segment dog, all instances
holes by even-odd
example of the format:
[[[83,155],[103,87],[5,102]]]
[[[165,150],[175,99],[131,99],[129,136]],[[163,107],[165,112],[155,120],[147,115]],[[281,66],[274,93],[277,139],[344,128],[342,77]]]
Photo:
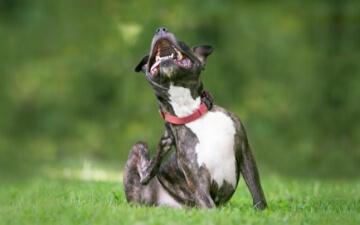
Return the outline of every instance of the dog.
[[[144,57],[136,67],[135,71],[144,73],[147,80],[152,87],[159,104],[160,113],[165,121],[165,131],[161,137],[154,157],[150,158],[148,145],[143,142],[138,142],[132,147],[125,167],[123,181],[126,198],[129,203],[141,204],[155,206],[213,208],[227,202],[235,192],[241,173],[252,196],[254,208],[262,210],[268,206],[261,185],[258,171],[255,160],[250,148],[245,129],[238,117],[213,103],[211,95],[204,90],[200,75],[205,66],[207,57],[214,51],[210,45],[200,45],[190,48],[183,42],[177,40],[174,34],[170,33],[166,28],[160,27],[156,31],[151,44],[150,53]],[[175,150],[169,157],[165,157],[171,149]]]

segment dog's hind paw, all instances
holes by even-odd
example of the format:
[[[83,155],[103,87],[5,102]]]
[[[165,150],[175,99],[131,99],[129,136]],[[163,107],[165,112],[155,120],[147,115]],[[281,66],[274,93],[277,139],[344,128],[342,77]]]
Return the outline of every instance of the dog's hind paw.
[[[141,167],[139,172],[140,178],[140,183],[144,185],[148,184],[149,182],[152,178],[153,177],[152,174],[153,167],[151,161],[146,161],[141,163]]]

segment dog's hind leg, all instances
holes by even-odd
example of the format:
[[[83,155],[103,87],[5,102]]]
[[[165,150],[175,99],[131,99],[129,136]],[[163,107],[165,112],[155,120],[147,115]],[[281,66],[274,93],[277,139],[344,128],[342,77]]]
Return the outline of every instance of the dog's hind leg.
[[[149,160],[149,153],[148,148],[146,144],[142,142],[137,142],[132,148],[129,154],[128,158],[124,172],[123,179],[124,188],[127,201],[133,203],[151,205],[155,204],[156,198],[156,189],[155,185],[151,182],[145,186],[140,183],[140,173],[143,164],[147,163]]]
[[[165,128],[166,128],[164,134],[162,135],[158,144],[156,153],[154,157],[150,160],[146,161],[142,168],[140,176],[140,181],[143,185],[148,184],[151,179],[158,173],[159,169],[164,158],[171,149],[171,148],[174,144],[174,139],[171,133],[171,131],[168,124],[167,124]]]
[[[148,148],[146,144],[142,142],[137,142],[132,148],[129,154],[124,173],[123,180],[124,188],[127,201],[130,203],[158,206],[162,206],[164,205],[172,207],[182,207],[182,205],[172,197],[159,181],[157,175],[146,184],[141,184],[141,174],[146,166],[149,162],[149,153]]]
[[[125,168],[123,180],[125,191],[126,198],[129,203],[141,204],[157,206],[162,206],[164,205],[172,207],[182,207],[182,204],[175,200],[173,196],[167,191],[159,181],[157,175],[146,184],[141,184],[141,174],[144,169],[144,165],[146,166],[149,162],[149,153],[148,148],[146,144],[142,142],[139,142],[133,146],[129,154],[128,160]],[[177,173],[177,168],[173,163],[169,162],[165,164],[167,169],[176,173]],[[170,189],[176,189],[175,185],[170,183]],[[164,178],[163,181],[165,182],[168,178]],[[173,174],[172,177],[175,175],[177,174]]]

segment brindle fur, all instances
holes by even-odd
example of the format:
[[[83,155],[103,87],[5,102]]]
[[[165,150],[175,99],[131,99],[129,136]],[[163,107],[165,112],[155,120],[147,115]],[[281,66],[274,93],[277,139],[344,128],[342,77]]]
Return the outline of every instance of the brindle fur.
[[[195,147],[199,141],[196,135],[187,127],[183,125],[174,125],[169,123],[165,123],[165,131],[160,139],[155,156],[151,160],[149,156],[149,149],[145,143],[139,142],[132,147],[125,169],[124,178],[125,193],[128,202],[149,205],[159,205],[158,198],[159,186],[163,187],[179,204],[190,207],[211,208],[221,205],[227,202],[235,192],[235,187],[225,181],[220,188],[217,183],[211,180],[210,172],[205,165],[198,165]],[[258,209],[264,209],[267,205],[261,185],[257,167],[249,145],[245,129],[238,117],[222,108],[218,106],[214,105],[210,112],[216,112],[221,111],[230,117],[234,123],[236,132],[234,138],[235,142],[236,176],[237,184],[241,173],[252,195],[254,207]],[[200,80],[199,75],[204,66],[204,61],[199,60],[194,56],[195,49],[191,50],[183,43],[176,40],[173,35],[165,31],[155,34],[152,46],[153,49],[155,40],[160,36],[168,36],[193,60],[194,64],[193,68],[189,71],[178,70],[176,79],[171,81],[173,84],[191,89],[191,95],[195,98],[199,96],[203,90],[203,86]],[[159,102],[160,109],[167,112],[174,113],[169,101],[167,90],[170,83],[169,78],[160,75],[155,77],[148,76],[149,70],[147,67],[151,60],[151,51],[149,56],[145,56],[136,69],[137,71],[141,70],[147,74],[147,79],[153,87]],[[175,150],[167,160],[164,158],[171,149]],[[205,51],[208,49],[201,49],[205,57],[211,53]]]

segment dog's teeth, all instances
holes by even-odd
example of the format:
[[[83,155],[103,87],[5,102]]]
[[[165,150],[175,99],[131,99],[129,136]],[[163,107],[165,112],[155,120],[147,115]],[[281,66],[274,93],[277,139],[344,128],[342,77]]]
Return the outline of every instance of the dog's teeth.
[[[180,51],[177,51],[178,57],[177,56],[178,60],[182,60],[183,58],[183,56]]]
[[[168,55],[168,56],[161,57],[160,59],[161,61],[166,60],[172,58],[172,55]]]

